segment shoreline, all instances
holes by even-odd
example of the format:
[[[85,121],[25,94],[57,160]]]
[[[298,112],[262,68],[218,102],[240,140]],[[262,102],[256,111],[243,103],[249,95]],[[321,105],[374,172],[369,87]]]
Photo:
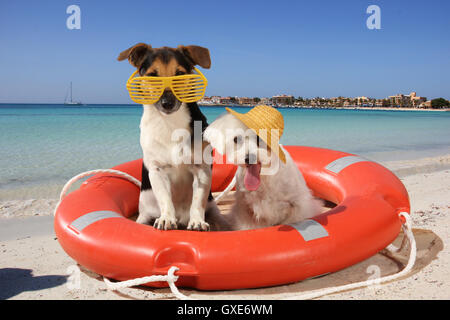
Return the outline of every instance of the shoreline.
[[[352,106],[344,107],[326,106],[322,107],[310,106],[274,106],[278,109],[300,109],[323,110],[364,110],[368,111],[372,110],[379,111],[433,111],[446,112],[450,112],[450,108],[443,109],[421,108],[407,108],[385,107],[362,107]],[[251,108],[259,104],[252,105],[232,104],[203,104],[199,103],[199,106],[204,107],[234,107]]]
[[[274,106],[275,108],[280,109],[285,109],[294,110],[298,109],[303,110],[344,110],[387,111],[420,111],[431,112],[435,111],[440,112],[450,112],[450,108],[443,109],[421,108],[407,108],[385,107],[365,107],[349,106],[345,107],[325,106],[321,107],[313,106]],[[122,106],[141,108],[143,105],[125,103],[121,104],[115,104],[111,103],[107,104],[93,103],[91,104],[87,103],[82,105],[65,105],[65,107],[74,107],[78,108],[83,107],[95,107],[99,106],[124,107]],[[206,104],[198,103],[199,106],[207,108],[212,107],[251,108],[261,103],[249,105],[239,104]],[[28,103],[24,104],[18,103],[0,103],[0,108],[5,107],[17,105],[28,105],[32,106],[35,105],[39,106],[43,105],[58,106],[64,106],[63,104],[53,103]]]
[[[433,149],[425,151],[407,150],[401,153],[381,152],[355,153],[357,155],[381,164],[393,171],[398,170],[402,176],[412,173],[417,172],[435,171],[441,168],[450,168],[450,149],[441,149]],[[31,181],[14,181],[0,186],[0,217],[2,216],[1,211],[6,202],[11,201],[17,201],[42,202],[45,206],[45,200],[51,203],[53,199],[58,198],[61,190],[65,183],[72,177],[81,172],[80,170],[66,177],[56,179],[42,181],[40,182],[35,179]],[[77,182],[74,187],[81,184],[81,182]],[[405,166],[410,168],[400,168]],[[416,166],[421,168],[415,168]]]
[[[430,109],[420,108],[390,108],[384,107],[386,108],[380,107],[328,107],[326,108],[338,110],[340,109],[347,110],[363,110],[390,111],[430,111],[449,112],[450,110],[450,109],[434,109],[428,108]],[[317,108],[320,109],[322,108]]]
[[[0,199],[0,219],[20,218],[51,215],[58,201],[58,197],[64,183],[60,185],[52,184],[48,186],[42,186],[37,185],[20,189],[9,190],[10,199]],[[383,161],[376,161],[390,170],[401,180],[409,176],[419,174],[430,174],[441,171],[450,170],[450,153],[446,155],[405,160]],[[12,194],[22,194],[33,193],[29,190],[41,189],[42,197],[37,197],[14,198]],[[78,182],[71,190],[77,188],[83,182]],[[48,187],[48,193],[42,191],[45,187]]]

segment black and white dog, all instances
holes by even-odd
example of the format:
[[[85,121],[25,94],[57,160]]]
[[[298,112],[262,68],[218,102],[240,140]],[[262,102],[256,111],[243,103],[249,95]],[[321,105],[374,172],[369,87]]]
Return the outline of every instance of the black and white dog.
[[[211,164],[206,164],[203,158],[199,164],[194,161],[178,161],[172,156],[185,146],[194,150],[194,124],[200,123],[203,131],[208,125],[205,117],[200,110],[197,103],[185,103],[178,100],[173,93],[170,88],[166,88],[158,101],[152,105],[143,105],[143,113],[140,124],[140,142],[143,153],[142,184],[139,202],[139,215],[137,219],[138,223],[148,224],[154,222],[154,227],[163,230],[182,228],[192,230],[205,231],[218,228],[223,224],[222,217],[211,194],[211,181],[212,173]],[[118,61],[128,59],[131,65],[137,68],[139,75],[146,76],[167,77],[193,73],[194,66],[198,65],[204,68],[210,68],[211,63],[209,49],[198,46],[180,46],[176,48],[163,47],[159,48],[152,48],[149,44],[140,43],[120,53]],[[181,142],[173,138],[179,130],[189,132],[191,138]],[[200,136],[196,138],[201,147],[202,155],[204,149],[211,146],[202,139],[202,130]]]

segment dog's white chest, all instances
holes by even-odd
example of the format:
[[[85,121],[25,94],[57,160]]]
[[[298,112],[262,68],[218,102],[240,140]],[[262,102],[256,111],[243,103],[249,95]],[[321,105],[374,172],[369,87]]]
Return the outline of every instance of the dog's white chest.
[[[144,105],[144,110],[140,125],[140,141],[144,156],[144,160],[152,160],[167,164],[172,164],[174,159],[173,155],[180,149],[181,138],[191,134],[190,123],[191,119],[189,111],[183,103],[180,109],[172,114],[167,115],[160,112],[153,106],[148,105]]]

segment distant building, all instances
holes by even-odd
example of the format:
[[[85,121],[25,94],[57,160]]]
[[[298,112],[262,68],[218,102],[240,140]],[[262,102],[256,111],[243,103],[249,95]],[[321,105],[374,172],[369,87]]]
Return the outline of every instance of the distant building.
[[[254,98],[242,97],[238,98],[239,105],[240,104],[246,104],[251,105],[255,104],[255,102]]]
[[[220,98],[222,97],[218,96],[211,96],[211,102],[214,104],[219,104],[220,102]]]
[[[344,101],[342,97],[333,97],[329,99],[330,103],[335,106],[338,106],[343,105],[343,101]]]
[[[360,96],[362,97],[357,97],[353,98],[356,100],[356,105],[361,106],[367,106],[369,102],[369,98],[364,96]]]
[[[406,96],[402,94],[396,94],[398,95],[390,96],[388,98],[391,105],[391,106],[398,107],[406,107],[410,106],[410,100],[409,96]]]
[[[259,104],[270,105],[272,104],[271,99],[266,97],[260,99],[262,100],[260,101]]]
[[[429,101],[422,102],[422,103],[418,105],[419,108],[423,108],[427,109],[432,107],[431,100],[427,100]]]
[[[200,100],[197,102],[200,104],[213,104],[212,99],[213,98],[205,96]]]
[[[417,107],[422,103],[427,101],[426,97],[420,97],[416,95],[416,92],[412,92],[408,95],[398,94],[394,96],[389,96],[389,100],[391,105],[395,106],[404,107]]]
[[[426,97],[421,97],[416,95],[416,92],[411,92],[409,96],[410,98],[411,103],[413,107],[417,107],[428,100],[427,99]],[[431,105],[430,106],[431,108]]]
[[[219,102],[221,104],[231,104],[232,102],[232,98],[230,97],[220,97]]]
[[[294,101],[294,97],[290,95],[286,95],[282,94],[284,95],[280,95],[274,96],[272,98],[272,102],[277,105],[292,105]]]
[[[383,107],[384,105],[384,99],[376,99],[375,102],[375,106],[378,107]]]

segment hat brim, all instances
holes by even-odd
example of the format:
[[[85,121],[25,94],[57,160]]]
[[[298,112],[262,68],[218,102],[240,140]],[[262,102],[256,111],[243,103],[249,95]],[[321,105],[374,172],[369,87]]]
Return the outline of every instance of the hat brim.
[[[249,128],[254,131],[257,136],[266,143],[267,146],[273,151],[271,146],[272,142],[271,139],[269,142],[268,136],[270,135],[260,135],[258,131],[259,130],[254,129],[260,127],[261,125],[260,121],[257,122],[256,119],[254,119],[246,114],[242,114],[235,111],[227,107],[225,109],[230,113],[240,120],[242,122]],[[286,157],[283,150],[279,144],[277,141],[278,151],[277,156],[284,162],[282,163],[286,163]],[[278,137],[278,141],[279,139],[281,137]]]

